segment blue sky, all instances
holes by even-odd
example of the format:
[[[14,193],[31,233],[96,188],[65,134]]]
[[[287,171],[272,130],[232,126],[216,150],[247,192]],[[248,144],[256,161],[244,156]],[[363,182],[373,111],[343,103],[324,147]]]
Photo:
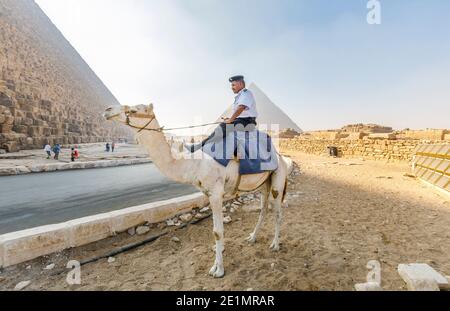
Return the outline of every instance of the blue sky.
[[[226,79],[233,74],[244,74],[249,82],[254,82],[304,130],[338,128],[349,123],[377,123],[398,128],[450,128],[450,0],[380,0],[382,17],[381,25],[369,25],[366,20],[368,0],[240,0],[189,0],[36,0],[39,4],[119,100],[123,104],[133,105],[154,102],[161,123],[168,126],[178,126],[216,119],[234,100]]]

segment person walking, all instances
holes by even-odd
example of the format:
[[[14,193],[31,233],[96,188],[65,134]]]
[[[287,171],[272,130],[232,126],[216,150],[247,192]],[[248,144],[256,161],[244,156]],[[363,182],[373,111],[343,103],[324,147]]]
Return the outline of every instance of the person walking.
[[[59,155],[61,151],[61,146],[60,144],[56,144],[53,148],[53,151],[55,155],[54,154],[54,159],[57,160],[59,160]]]
[[[77,146],[75,146],[74,151],[75,159],[77,160],[79,157],[79,151]]]
[[[116,145],[114,141],[111,146],[112,150],[113,154],[114,153]]]
[[[44,152],[45,151],[47,155],[47,159],[50,159],[51,157],[51,153],[52,149],[50,145],[47,143],[44,148]]]
[[[106,145],[106,152],[110,152],[110,145],[108,142]]]
[[[75,155],[76,157],[75,152],[75,148],[72,147],[71,150],[71,162],[75,162]]]

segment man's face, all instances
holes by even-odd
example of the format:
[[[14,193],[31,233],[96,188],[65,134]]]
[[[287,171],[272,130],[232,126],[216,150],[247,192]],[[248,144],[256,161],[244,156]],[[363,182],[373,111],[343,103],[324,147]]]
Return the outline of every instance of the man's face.
[[[243,81],[236,81],[232,82],[231,86],[232,90],[235,93],[233,94],[237,94],[244,88],[244,84]]]

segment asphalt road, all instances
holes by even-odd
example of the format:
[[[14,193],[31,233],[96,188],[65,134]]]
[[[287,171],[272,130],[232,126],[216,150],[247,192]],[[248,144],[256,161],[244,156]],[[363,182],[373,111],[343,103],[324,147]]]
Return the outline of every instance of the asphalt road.
[[[172,182],[163,176],[152,163],[143,165],[128,166],[98,169],[92,169],[46,173],[32,174],[17,176],[0,177],[0,234],[11,232],[43,225],[63,222],[73,219],[125,208],[133,206],[163,200],[196,192],[193,187]]]

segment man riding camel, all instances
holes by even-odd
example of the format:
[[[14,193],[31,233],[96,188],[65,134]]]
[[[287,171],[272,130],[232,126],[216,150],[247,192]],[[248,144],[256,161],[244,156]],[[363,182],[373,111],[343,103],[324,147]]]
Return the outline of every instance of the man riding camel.
[[[217,129],[209,137],[198,144],[194,144],[186,148],[192,153],[193,153],[202,148],[208,143],[219,141],[223,139],[228,133],[236,131],[247,131],[254,130],[257,124],[256,119],[259,116],[256,108],[256,103],[252,92],[246,88],[246,84],[243,76],[239,75],[230,78],[229,81],[231,84],[232,91],[237,94],[233,106],[233,115],[229,118],[225,118],[223,123],[221,123]]]

